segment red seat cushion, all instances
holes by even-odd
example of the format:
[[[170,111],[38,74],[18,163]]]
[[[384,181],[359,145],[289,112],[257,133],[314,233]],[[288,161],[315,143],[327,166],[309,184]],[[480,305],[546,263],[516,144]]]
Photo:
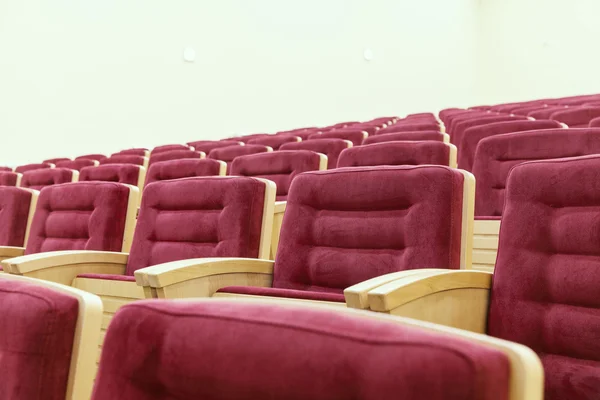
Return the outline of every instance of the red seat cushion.
[[[32,194],[29,190],[13,187],[0,187],[0,246],[7,246],[24,247],[25,237]]]
[[[0,372],[2,376],[2,388],[0,392],[0,400],[39,400],[64,400],[66,396],[70,365],[79,307],[77,299],[43,287],[13,280],[0,280],[0,365]]]
[[[345,303],[345,298],[343,294],[337,293],[315,292],[304,290],[298,290],[260,287],[238,286],[232,286],[219,289],[217,292],[259,296],[268,296],[273,297],[320,301],[337,302]]]
[[[438,165],[449,165],[450,153],[450,147],[445,143],[433,141],[395,141],[391,142],[378,143],[346,149],[341,154],[338,161],[338,167],[352,167],[365,166],[388,165],[421,165],[425,164]]]
[[[46,187],[64,183],[72,182],[73,176],[73,170],[65,168],[52,168],[50,169],[46,169],[32,170],[24,172],[21,181],[21,187],[28,188],[36,190],[40,190]]]
[[[107,333],[92,400],[209,399],[215,400],[298,399],[350,399],[377,400],[399,398],[406,400],[508,400],[509,364],[506,356],[500,352],[471,342],[389,322],[371,320],[328,310],[261,304],[242,304],[213,299],[207,302],[138,301],[124,306],[116,314]]]
[[[333,138],[333,139],[320,138],[318,139],[314,139],[298,142],[287,143],[281,146],[279,150],[307,150],[325,154],[328,158],[328,162],[327,169],[331,169],[336,168],[339,155],[344,150],[348,148],[349,144],[347,140]]]
[[[444,138],[444,134],[435,129],[430,131],[411,131],[380,134],[368,137],[363,141],[364,145],[384,142],[397,141],[414,141],[431,140],[443,142]]]
[[[154,163],[149,169],[146,180],[146,184],[158,181],[177,179],[200,176],[218,176],[221,168],[221,163],[216,160],[206,159],[175,159],[177,160],[163,161]]]

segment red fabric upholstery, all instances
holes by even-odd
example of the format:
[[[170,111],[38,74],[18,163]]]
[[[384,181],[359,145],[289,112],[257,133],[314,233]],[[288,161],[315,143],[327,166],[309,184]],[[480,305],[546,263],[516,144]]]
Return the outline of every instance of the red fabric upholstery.
[[[53,168],[53,165],[48,163],[42,163],[40,164],[31,164],[23,165],[16,167],[14,172],[21,173],[23,173],[29,171],[40,169],[46,169]]]
[[[121,251],[130,190],[127,186],[110,182],[79,182],[46,187],[40,193],[32,224],[25,254],[32,254],[42,252],[66,250],[78,250]]]
[[[90,154],[86,155],[83,155],[75,158],[75,160],[85,160],[83,159],[100,161],[103,159],[108,158],[104,155],[100,154]]]
[[[450,153],[450,146],[445,143],[433,141],[396,141],[390,142],[378,143],[346,149],[341,154],[338,161],[338,168],[345,167],[373,166],[382,165],[421,165],[425,164],[438,165],[449,165]]]
[[[0,187],[0,246],[8,246],[23,247],[24,245],[26,230],[30,208],[31,196],[31,191],[20,188],[10,187]]]
[[[169,145],[164,145],[158,146],[152,149],[152,154],[155,155],[159,153],[164,152],[176,150],[191,150],[189,146],[188,145],[178,144],[167,144]]]
[[[143,166],[145,162],[145,157],[141,156],[125,154],[117,154],[99,161],[99,165],[114,164],[131,164],[136,165]]]
[[[56,158],[44,160],[43,163],[48,163],[55,164],[55,166],[58,162],[65,161],[71,161],[71,159],[70,158],[66,158],[62,157],[64,158]]]
[[[18,173],[12,172],[8,172],[0,171],[0,187],[3,186],[16,186],[18,181]]]
[[[522,107],[515,108],[512,112],[513,114],[526,116],[531,113],[534,112],[538,111],[542,111],[548,106],[541,104],[535,104],[537,105],[520,106]]]
[[[301,140],[298,136],[275,135],[271,135],[269,136],[250,139],[247,143],[250,144],[267,146],[272,148],[274,150],[278,150],[283,144],[292,142],[296,142]]]
[[[513,169],[509,176],[506,193],[506,202],[500,235],[499,251],[495,269],[488,322],[488,334],[527,345],[540,355],[545,370],[546,400],[596,400],[600,392],[600,300],[598,294],[600,253],[598,246],[600,235],[597,224],[600,207],[600,190],[597,181],[600,168],[600,156],[523,163]]]
[[[80,171],[79,182],[88,181],[116,182],[136,186],[138,185],[141,166],[130,164],[108,164],[95,167],[88,167],[84,168]]]
[[[344,132],[348,132],[363,131],[368,133],[368,135],[372,135],[376,134],[379,130],[381,124],[372,124],[365,123],[361,124],[356,124],[348,126],[344,128],[336,128],[333,130],[339,133]]]
[[[133,155],[138,156],[145,157],[148,152],[148,149],[144,148],[130,148],[132,149],[128,149],[122,150],[112,155],[112,156],[119,155]]]
[[[455,115],[460,113],[470,111],[468,110],[457,108],[448,108],[440,111],[438,115],[440,119],[443,123],[447,125],[448,117]]]
[[[272,151],[271,147],[260,145],[247,145],[243,146],[229,146],[215,149],[210,152],[207,157],[213,159],[223,161],[227,163],[227,167],[228,175],[230,172],[231,164],[236,157],[253,154],[268,152]]]
[[[1,167],[0,165],[0,172],[13,172],[13,169],[10,167]]]
[[[252,134],[240,136],[232,138],[228,138],[224,140],[233,140],[242,142],[247,144],[250,140],[257,138],[268,137],[272,136],[272,135],[264,133],[255,133],[257,134]]]
[[[131,400],[177,399],[245,400],[268,399],[302,400],[350,399],[373,400],[393,399],[414,400],[508,400],[509,361],[501,352],[457,338],[449,337],[394,323],[374,320],[329,310],[303,308],[270,304],[238,304],[215,299],[209,302],[138,301],[124,306],[116,314],[107,333],[94,392],[92,400],[126,399]]]
[[[468,129],[472,127],[485,125],[485,124],[517,120],[527,120],[527,117],[521,116],[499,115],[491,115],[489,116],[481,117],[477,117],[460,121],[455,124],[453,130],[450,135],[450,142],[456,145],[459,144],[464,136],[464,132]]]
[[[538,110],[530,112],[528,115],[529,116],[536,119],[536,120],[541,119],[549,119],[552,114],[558,111],[566,110],[567,109],[563,106],[549,106],[551,107],[546,107]]]
[[[211,150],[218,148],[230,146],[236,146],[243,145],[243,142],[231,140],[212,141],[202,140],[203,141],[188,142],[187,144],[193,147],[197,151],[204,152],[205,154],[209,154]]]
[[[191,258],[214,257],[240,257],[257,258],[259,251],[265,195],[265,183],[254,178],[212,177],[198,177],[157,182],[147,185],[143,197],[126,272],[130,276],[138,269],[161,263]]]
[[[0,390],[0,400],[62,400],[66,398],[71,359],[79,308],[77,299],[60,292],[28,283],[2,279],[0,283],[0,322],[1,332],[0,349],[2,381],[2,390]]]
[[[528,160],[538,160],[577,156],[600,153],[600,129],[588,128],[590,129],[550,129],[546,130],[512,133],[489,137],[479,142],[476,152],[473,172],[477,180],[475,204],[475,215],[482,216],[501,216],[504,202],[506,182],[510,169],[516,165]]]
[[[61,161],[57,163],[56,164],[56,168],[65,168],[79,171],[83,168],[91,166],[95,166],[95,160],[89,159],[78,159],[80,160],[68,161]]]
[[[316,128],[308,128],[306,129],[301,129],[289,131],[278,132],[277,135],[281,135],[294,136],[300,137],[303,141],[306,140],[312,135],[316,133],[320,133],[320,129]]]
[[[544,120],[518,120],[514,121],[509,121],[494,123],[471,127],[465,131],[461,140],[458,144],[458,168],[472,171],[476,148],[479,142],[487,137],[494,136],[507,133],[556,128],[561,128],[560,124],[556,121]]]
[[[589,126],[591,128],[596,127],[600,127],[600,118],[595,118],[590,121]]]
[[[162,151],[157,154],[155,153],[152,154],[149,160],[149,166],[156,162],[175,160],[184,159],[199,159],[205,157],[205,153],[189,150],[172,150],[170,151]]]
[[[407,123],[402,124],[395,124],[388,127],[382,129],[377,132],[378,136],[380,134],[400,132],[423,131],[439,131],[440,129],[439,125],[435,123],[413,123],[415,124]]]
[[[218,176],[220,172],[221,164],[219,161],[210,159],[178,159],[176,160],[157,162],[152,165],[149,169],[146,180],[146,184],[158,181],[169,180],[202,176]]]
[[[260,287],[231,286],[220,289],[216,292],[223,293],[227,293],[257,296],[267,296],[271,297],[296,299],[317,301],[338,302],[345,303],[345,299],[344,294],[337,293],[317,292],[302,290],[282,289],[278,288]]]
[[[242,176],[249,176],[268,179],[276,183],[277,189],[277,200],[282,201],[286,200],[290,186],[294,178],[302,172],[319,170],[320,158],[319,154],[311,151],[302,150],[292,151],[282,151],[256,154],[238,157],[233,161],[231,168],[231,175]]]
[[[309,136],[309,140],[318,139],[338,139],[347,140],[353,143],[353,146],[361,146],[362,142],[365,137],[365,131],[357,130],[349,130],[339,131],[335,130],[337,131],[333,131],[322,133],[316,133]]]
[[[342,294],[345,288],[370,278],[395,271],[423,268],[460,268],[462,203],[463,195],[463,175],[457,170],[439,166],[381,166],[376,168],[348,168],[302,174],[296,177],[289,193],[274,270],[273,287],[278,288]]]
[[[395,141],[417,141],[430,140],[443,142],[444,138],[444,134],[435,129],[431,131],[417,131],[399,132],[376,135],[368,137],[363,141],[363,145],[386,142]]]
[[[347,149],[349,144],[347,140],[335,139],[313,139],[305,141],[285,144],[280,147],[280,151],[285,150],[305,150],[312,151],[324,154],[328,157],[328,163],[327,168],[330,169],[336,168],[339,155],[343,150]]]
[[[490,116],[497,115],[497,113],[493,113],[474,111],[470,111],[463,113],[458,113],[449,117],[449,124],[446,124],[446,132],[451,135],[454,131],[454,127],[461,122],[470,119]]]
[[[20,186],[24,188],[28,188],[38,190],[40,190],[46,187],[59,184],[72,182],[74,170],[63,168],[52,168],[50,169],[31,170],[23,173]]]
[[[405,117],[408,118],[422,118],[424,117],[432,120],[436,120],[436,118],[434,114],[430,112],[425,112],[421,113],[417,113],[409,114]]]
[[[558,121],[567,124],[570,128],[587,127],[592,119],[600,117],[600,107],[577,107],[555,112],[550,116],[550,119]]]

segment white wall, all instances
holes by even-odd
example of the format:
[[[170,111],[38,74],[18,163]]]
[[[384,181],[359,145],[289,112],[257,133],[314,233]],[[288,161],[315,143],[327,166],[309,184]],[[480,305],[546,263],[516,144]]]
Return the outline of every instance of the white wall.
[[[478,53],[481,80],[479,93],[483,103],[494,103],[594,93],[600,93],[600,53],[597,46],[600,41],[600,25],[597,20],[600,13],[600,0],[480,0],[479,34]]]
[[[0,0],[0,164],[16,165],[59,156],[72,156],[89,152],[113,152],[122,148],[215,138],[260,131],[273,131],[309,125],[321,125],[343,120],[365,119],[383,115],[433,110],[449,106],[467,106],[477,103],[476,44],[476,0],[303,0],[216,0]],[[182,61],[182,49],[189,45],[197,51],[197,61],[192,65]],[[375,59],[367,63],[361,55],[366,47],[372,48]]]

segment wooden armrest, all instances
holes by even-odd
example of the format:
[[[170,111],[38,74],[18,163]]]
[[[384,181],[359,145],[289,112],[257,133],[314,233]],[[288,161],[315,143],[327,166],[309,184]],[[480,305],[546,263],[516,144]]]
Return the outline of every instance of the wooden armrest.
[[[276,214],[285,212],[287,204],[287,201],[276,201],[274,204],[274,213]]]
[[[270,260],[245,258],[200,258],[196,259],[189,259],[160,264],[135,271],[136,282],[142,286],[149,286],[153,288],[160,288],[199,278],[215,275],[238,273],[247,273],[273,275],[273,269],[274,261]]]
[[[25,248],[19,247],[4,246],[0,246],[0,261],[6,259],[22,256],[25,252]]]
[[[369,304],[368,293],[376,288],[391,282],[410,276],[421,275],[429,271],[440,271],[437,269],[417,269],[413,270],[408,270],[391,273],[376,277],[359,283],[345,289],[344,294],[347,306],[351,308],[360,309],[369,309]]]

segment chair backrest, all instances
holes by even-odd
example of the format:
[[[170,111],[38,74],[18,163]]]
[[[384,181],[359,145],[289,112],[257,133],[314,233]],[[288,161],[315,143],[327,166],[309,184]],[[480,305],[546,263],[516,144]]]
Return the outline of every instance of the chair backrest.
[[[293,142],[298,142],[302,140],[299,136],[285,135],[268,135],[270,136],[260,137],[251,139],[246,143],[254,145],[261,145],[270,147],[274,150],[278,150],[283,144]]]
[[[50,169],[44,169],[27,171],[23,173],[20,186],[24,188],[28,188],[36,190],[40,190],[49,186],[71,182],[78,182],[79,172],[75,170],[64,168],[52,168]]]
[[[285,201],[291,184],[294,178],[300,173],[310,171],[323,170],[327,168],[327,157],[323,154],[305,150],[286,151],[280,150],[281,151],[256,154],[238,157],[232,162],[230,175],[239,176],[248,176],[268,179],[276,183],[277,191],[277,201]]]
[[[209,140],[204,140],[200,141],[188,142],[187,144],[195,149],[195,151],[199,151],[204,153],[209,154],[211,150],[218,148],[230,146],[235,146],[244,145],[244,143],[240,141],[228,140],[215,141]]]
[[[262,179],[242,177],[196,177],[156,182],[148,185],[145,189],[139,214],[133,243],[127,265],[126,274],[132,276],[136,270],[161,263],[191,258],[222,257],[268,258],[272,231],[275,188],[273,183]]]
[[[599,127],[600,127],[600,116],[599,118],[595,118],[590,121],[589,126],[590,128]]]
[[[422,131],[440,131],[440,126],[435,123],[417,123],[400,123],[394,124],[390,126],[377,131],[377,135],[382,134],[399,132]]]
[[[176,150],[194,150],[194,149],[187,145],[181,144],[166,144],[168,145],[164,145],[158,146],[152,149],[151,154],[151,155],[155,155],[159,153],[164,152]]]
[[[13,168],[9,167],[0,166],[0,172],[13,172]]]
[[[61,161],[56,164],[56,168],[66,168],[74,170],[81,171],[82,168],[99,165],[99,161],[91,159],[77,159],[79,160],[67,161]]]
[[[531,105],[518,107],[514,109],[513,109],[512,113],[516,115],[521,115],[526,116],[533,112],[540,111],[549,106],[542,104],[537,104],[535,105]]]
[[[600,107],[593,107],[588,106],[584,107],[571,108],[564,110],[555,112],[551,114],[550,119],[565,123],[568,127],[573,128],[577,128],[588,127],[591,120],[595,118],[600,117]]]
[[[106,158],[107,158],[107,156],[102,154],[86,154],[88,155],[84,155],[76,157],[75,160],[85,160],[85,159],[89,160],[93,160],[100,161]]]
[[[224,139],[225,140],[232,140],[239,141],[246,144],[251,140],[257,138],[269,137],[273,135],[271,135],[266,133],[258,133],[254,134],[251,134],[240,136]]]
[[[494,274],[488,318],[488,334],[526,345],[538,353],[544,363],[546,382],[546,399],[554,400],[565,399],[595,399],[600,391],[600,347],[597,339],[600,328],[600,300],[598,296],[600,252],[598,248],[600,233],[598,226],[600,206],[600,187],[597,183],[600,166],[600,157],[596,156],[527,162],[513,168],[508,179],[504,212],[499,240],[499,249]]]
[[[338,139],[332,138],[334,139],[313,139],[300,142],[290,143],[286,143],[280,147],[280,151],[287,150],[305,150],[312,151],[327,155],[327,169],[331,169],[336,168],[339,155],[344,150],[352,146],[352,142],[348,140]]]
[[[528,348],[496,339],[413,320],[351,310],[337,310],[300,304],[284,304],[214,299],[181,302],[147,301],[126,304],[117,312],[108,330],[92,400],[111,400],[127,394],[129,400],[153,400],[159,392],[161,398],[226,400],[283,399],[352,399],[375,400],[395,398],[406,400],[525,400],[523,393],[514,394],[512,382],[520,379],[523,371],[538,378],[526,383],[527,392],[541,395],[543,383],[540,361]]]
[[[476,151],[473,172],[477,179],[475,210],[476,216],[501,216],[504,205],[505,188],[507,179],[510,169],[519,164],[529,160],[539,160],[570,157],[600,153],[600,129],[592,128],[584,129],[549,129],[545,130],[511,133],[489,137],[479,142]]]
[[[426,164],[435,165],[445,165],[456,169],[456,159],[457,155],[455,146],[447,143],[432,141],[396,141],[394,142],[376,143],[347,149],[342,152],[338,161],[337,168],[348,167],[375,166],[380,165],[422,165]]]
[[[130,164],[107,164],[94,167],[87,167],[82,169],[79,177],[79,181],[90,181],[113,182],[136,186],[141,194],[146,177],[146,169],[141,166]]]
[[[148,149],[144,148],[132,148],[128,149],[125,149],[111,155],[111,156],[120,155],[132,155],[144,157],[148,157],[150,156],[150,152]]]
[[[148,166],[151,166],[153,163],[158,162],[174,160],[185,159],[202,159],[206,157],[206,153],[190,150],[172,150],[170,151],[163,151],[156,154],[152,154],[149,160]]]
[[[124,154],[116,154],[104,159],[99,161],[99,165],[114,164],[129,164],[143,166],[147,166],[148,162],[148,158],[143,156]]]
[[[43,163],[47,163],[54,164],[56,165],[59,162],[67,161],[71,161],[71,159],[70,158],[66,158],[62,157],[64,158],[55,158],[44,160]]]
[[[46,163],[40,163],[38,164],[32,164],[22,165],[15,168],[14,172],[23,173],[29,171],[40,169],[48,169],[53,168],[56,166],[54,164]]]
[[[320,129],[316,128],[310,128],[308,129],[301,129],[289,131],[277,132],[276,135],[291,136],[295,136],[300,137],[303,141],[308,139],[311,135],[318,133],[320,133]]]
[[[363,141],[363,145],[394,141],[422,141],[426,140],[437,141],[448,143],[449,141],[449,135],[435,130],[430,131],[416,131],[400,132],[380,134],[368,137]]]
[[[495,112],[493,112],[470,111],[462,113],[458,113],[449,117],[449,123],[445,124],[446,130],[451,136],[454,131],[454,127],[461,122],[467,120],[475,118],[486,117],[494,115],[499,115]]]
[[[528,112],[528,116],[533,118],[537,120],[542,119],[549,119],[552,114],[558,111],[566,110],[567,108],[563,106],[548,106],[550,107],[545,107],[540,109],[536,111]]]
[[[99,340],[103,309],[100,297],[73,288],[51,282],[7,274],[0,274],[0,324],[2,363],[0,367],[3,377],[2,391],[0,395],[1,399],[38,400],[77,400],[90,398],[94,379],[97,345]]]
[[[136,187],[109,182],[77,182],[46,187],[40,192],[26,248],[25,254],[65,250],[128,251],[131,244],[131,239],[138,202],[138,191]]]
[[[465,131],[460,143],[456,143],[458,148],[458,167],[470,171],[472,170],[476,148],[479,142],[487,137],[508,133],[557,128],[562,128],[559,122],[548,120],[518,120],[510,121],[500,122],[471,127]]]
[[[243,146],[233,145],[235,146],[230,146],[219,148],[214,149],[209,153],[207,157],[211,159],[223,161],[227,164],[227,174],[230,174],[231,164],[236,157],[253,154],[263,153],[268,152],[272,152],[273,150],[270,146],[256,145],[247,145]]]
[[[0,186],[20,186],[22,175],[21,173],[0,171]]]
[[[507,121],[522,120],[527,120],[528,117],[521,116],[501,115],[490,115],[492,116],[477,117],[460,121],[455,124],[453,129],[450,133],[450,140],[452,144],[458,145],[462,140],[464,136],[464,132],[468,129],[472,127],[485,125],[490,123],[494,123]]]
[[[149,168],[146,185],[158,181],[204,176],[221,176],[226,175],[226,163],[222,161],[207,159],[177,159],[179,160],[164,161],[155,163]]]
[[[301,174],[294,180],[287,201],[274,268],[273,287],[289,289],[339,293],[349,286],[383,274],[409,269],[430,268],[460,269],[470,267],[473,215],[473,194],[474,178],[466,172],[441,166],[381,166],[377,167],[346,168]]]
[[[380,131],[383,124],[359,123],[361,124],[356,124],[348,126],[344,128],[335,128],[334,131],[341,132],[345,132],[362,131],[367,132],[368,135],[373,135]]]
[[[26,243],[33,214],[36,206],[38,195],[37,191],[13,187],[0,187],[0,246],[5,246],[24,247]]]
[[[349,141],[355,146],[360,146],[365,138],[366,138],[370,135],[366,131],[356,130],[350,130],[338,131],[333,131],[322,133],[314,133],[309,136],[309,140],[318,139],[340,139]]]

